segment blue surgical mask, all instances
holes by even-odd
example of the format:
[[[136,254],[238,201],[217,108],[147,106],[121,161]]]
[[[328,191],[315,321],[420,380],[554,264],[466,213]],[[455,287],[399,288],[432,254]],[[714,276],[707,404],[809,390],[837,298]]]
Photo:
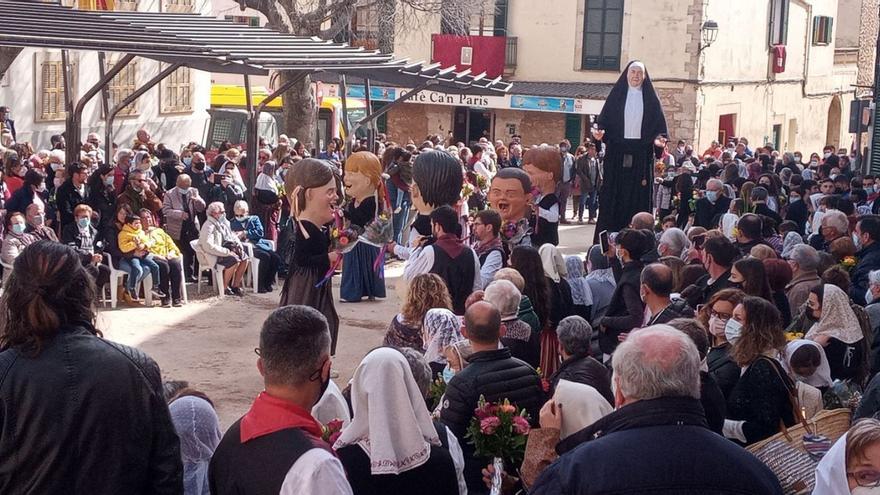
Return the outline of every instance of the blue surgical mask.
[[[187,195],[190,189],[189,187],[180,187],[178,188],[182,195]]]
[[[87,229],[90,225],[90,218],[86,217],[81,218],[77,219],[77,225],[82,229]]]
[[[865,187],[864,189],[867,195],[872,195],[875,191],[875,190],[874,186],[867,186],[869,187]]]
[[[447,364],[442,373],[442,377],[445,383],[449,383],[455,374],[451,367]]]
[[[791,196],[790,197],[790,203],[794,204],[795,203],[801,200],[801,198],[802,197],[793,195]]]
[[[727,322],[725,326],[725,336],[728,342],[734,344],[737,339],[741,336],[742,328],[742,324],[733,318],[730,318]]]
[[[26,228],[25,224],[21,223],[14,223],[16,224],[12,224],[12,231],[17,234],[22,234],[24,233]]]
[[[708,200],[712,203],[716,202],[718,198],[718,192],[709,190],[710,191],[706,191],[706,196]]]
[[[235,218],[238,221],[243,223],[247,218],[247,216],[240,216],[236,215]]]
[[[105,185],[109,186],[113,186],[114,184],[115,177],[112,175],[109,176],[104,178],[103,181]]]
[[[182,160],[182,161],[185,166],[189,166],[190,165],[192,161],[192,157],[184,157]]]

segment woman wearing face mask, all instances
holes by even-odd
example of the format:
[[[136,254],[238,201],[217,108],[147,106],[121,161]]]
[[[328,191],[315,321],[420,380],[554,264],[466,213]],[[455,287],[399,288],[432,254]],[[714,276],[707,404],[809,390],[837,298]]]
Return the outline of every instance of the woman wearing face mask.
[[[795,380],[808,384],[824,391],[833,383],[831,376],[829,363],[822,347],[814,341],[805,339],[797,339],[788,343],[785,350],[783,364],[786,369]]]
[[[742,289],[746,295],[760,297],[768,301],[772,301],[772,296],[764,266],[761,260],[756,258],[743,258],[733,264],[729,280],[732,285]]]
[[[865,418],[854,423],[847,433],[838,439],[818,464],[816,473],[815,494],[828,495],[867,495],[880,493],[880,421],[873,418]]]
[[[823,347],[830,366],[832,379],[844,380],[851,379],[860,383],[867,371],[867,344],[858,319],[850,306],[849,297],[839,287],[829,284],[815,286],[810,292],[807,304],[809,313],[816,322],[806,332],[805,338],[815,341]]]
[[[263,227],[259,217],[249,214],[248,203],[242,200],[236,202],[234,206],[235,215],[230,224],[232,231],[237,234],[242,242],[252,243],[254,255],[259,261],[257,293],[273,292],[275,279],[282,262],[280,256],[272,249],[272,245],[265,240]]]
[[[2,250],[0,250],[0,258],[5,263],[11,265],[19,254],[29,245],[39,240],[36,236],[25,233],[26,225],[26,220],[23,214],[16,212],[7,217],[6,224],[6,233],[2,242]]]
[[[644,265],[640,258],[653,247],[653,243],[646,238],[642,231],[631,229],[623,229],[615,239],[616,249],[616,254],[622,265],[622,270],[606,314],[600,321],[600,330],[599,345],[604,354],[609,355],[613,353],[620,341],[625,340],[625,335],[634,329],[641,327],[644,321],[644,311],[645,306],[640,295],[640,275]]]
[[[16,212],[25,213],[29,205],[34,203],[41,204],[46,208],[48,200],[48,194],[46,190],[45,178],[39,172],[31,170],[25,174],[23,185],[13,194],[6,206],[7,212]]]
[[[699,313],[699,319],[708,331],[710,339],[710,349],[707,355],[708,372],[718,384],[725,398],[729,397],[740,376],[740,367],[733,360],[730,355],[732,344],[727,338],[725,331],[728,322],[732,317],[734,308],[740,304],[745,296],[743,292],[737,289],[723,289],[713,295]]]
[[[278,227],[282,204],[282,184],[277,178],[275,161],[265,161],[261,167],[261,171],[256,180],[252,202],[254,213],[259,219],[264,229],[265,239],[275,241],[278,237]]]
[[[448,347],[465,340],[461,332],[461,320],[448,309],[440,308],[435,308],[428,311],[425,316],[422,327],[425,346],[425,358],[431,369],[433,378],[441,373],[447,384],[455,372],[448,361],[446,351]]]
[[[4,155],[4,163],[3,170],[5,175],[4,182],[11,193],[15,193],[23,184],[23,178],[28,169],[21,163],[21,162],[17,153],[11,150],[7,150]]]
[[[116,194],[114,184],[115,172],[114,167],[107,165],[102,165],[97,171],[89,176],[88,185],[90,192],[86,203],[98,214],[96,227],[98,232],[102,232],[113,220],[116,210]]]
[[[788,376],[778,359],[786,344],[779,312],[771,303],[761,298],[748,296],[734,309],[732,317],[726,324],[725,333],[728,339],[734,341],[731,357],[744,370],[728,398],[727,416],[723,430],[724,436],[747,445],[771,436],[779,431],[780,421],[790,427],[797,422],[790,397],[795,391],[794,384]]]

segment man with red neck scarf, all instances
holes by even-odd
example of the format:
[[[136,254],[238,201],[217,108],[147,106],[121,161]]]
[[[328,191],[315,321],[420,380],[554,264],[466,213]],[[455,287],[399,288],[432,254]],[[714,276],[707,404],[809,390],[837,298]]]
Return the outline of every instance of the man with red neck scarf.
[[[480,260],[472,249],[464,244],[460,237],[460,227],[457,214],[451,206],[444,205],[431,212],[430,217],[433,234],[433,244],[427,245],[427,238],[418,238],[415,242],[416,247],[404,268],[404,278],[408,283],[418,275],[425,273],[436,273],[446,282],[453,304],[453,312],[458,315],[464,315],[466,299],[471,293],[482,289],[481,270]]]
[[[304,306],[291,305],[278,308],[265,321],[260,333],[260,347],[255,350],[258,354],[257,367],[264,379],[265,390],[258,395],[248,412],[229,428],[213,455],[209,469],[210,492],[214,495],[246,493],[257,494],[305,495],[330,493],[346,495],[352,493],[343,468],[329,444],[323,441],[321,424],[309,413],[322,396],[330,381],[330,335],[326,319],[317,310]]]

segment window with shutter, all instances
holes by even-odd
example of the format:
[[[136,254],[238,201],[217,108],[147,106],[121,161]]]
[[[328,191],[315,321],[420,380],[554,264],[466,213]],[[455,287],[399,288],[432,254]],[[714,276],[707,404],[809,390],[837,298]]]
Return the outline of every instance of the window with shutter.
[[[169,12],[186,13],[190,13],[194,12],[194,0],[165,0],[164,5],[165,6],[164,11]]]
[[[621,39],[623,19],[623,0],[585,0],[584,32],[582,54],[582,68],[589,70],[620,70]]]
[[[771,0],[770,6],[769,33],[769,43],[771,46],[776,45],[785,45],[787,42],[787,37],[789,10],[789,0]]]
[[[162,82],[161,91],[161,113],[183,113],[192,111],[192,96],[191,69],[187,67],[181,67],[175,71]]]
[[[108,85],[108,100],[109,108],[112,109],[133,93],[137,88],[137,61],[132,61],[122,69],[122,71],[113,78]],[[118,116],[130,116],[138,114],[137,99],[119,112]],[[108,58],[106,70],[109,70],[118,61],[119,56]]]
[[[37,115],[35,116],[38,121],[53,121],[62,120],[66,117],[65,106],[65,94],[63,78],[63,65],[61,61],[44,61],[40,63],[39,80],[38,85],[39,89],[39,103],[37,107]]]
[[[832,37],[833,18],[826,16],[815,16],[813,20],[813,26],[812,45],[827,45],[831,43]]]

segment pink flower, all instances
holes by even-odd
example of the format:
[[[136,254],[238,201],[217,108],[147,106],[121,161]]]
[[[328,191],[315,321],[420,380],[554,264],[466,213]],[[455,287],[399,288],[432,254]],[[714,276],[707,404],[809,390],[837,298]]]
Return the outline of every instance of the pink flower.
[[[528,422],[524,417],[520,416],[515,416],[513,419],[513,425],[514,431],[518,434],[523,435],[527,435],[530,430],[530,426]]]
[[[483,434],[490,435],[494,434],[496,429],[500,426],[501,422],[499,418],[495,416],[491,416],[481,420],[480,423],[480,429]]]
[[[337,431],[330,435],[328,443],[332,446],[333,445],[334,445],[337,440],[341,435],[341,431]]]
[[[330,421],[329,421],[326,426],[328,430],[333,431],[340,431],[343,425],[343,421],[339,419],[334,419]]]
[[[516,409],[512,404],[507,403],[499,406],[500,411],[506,413],[515,413]]]
[[[475,410],[475,415],[478,419],[482,420],[486,418],[491,417],[495,415],[496,407],[493,403],[487,403],[481,407]]]

